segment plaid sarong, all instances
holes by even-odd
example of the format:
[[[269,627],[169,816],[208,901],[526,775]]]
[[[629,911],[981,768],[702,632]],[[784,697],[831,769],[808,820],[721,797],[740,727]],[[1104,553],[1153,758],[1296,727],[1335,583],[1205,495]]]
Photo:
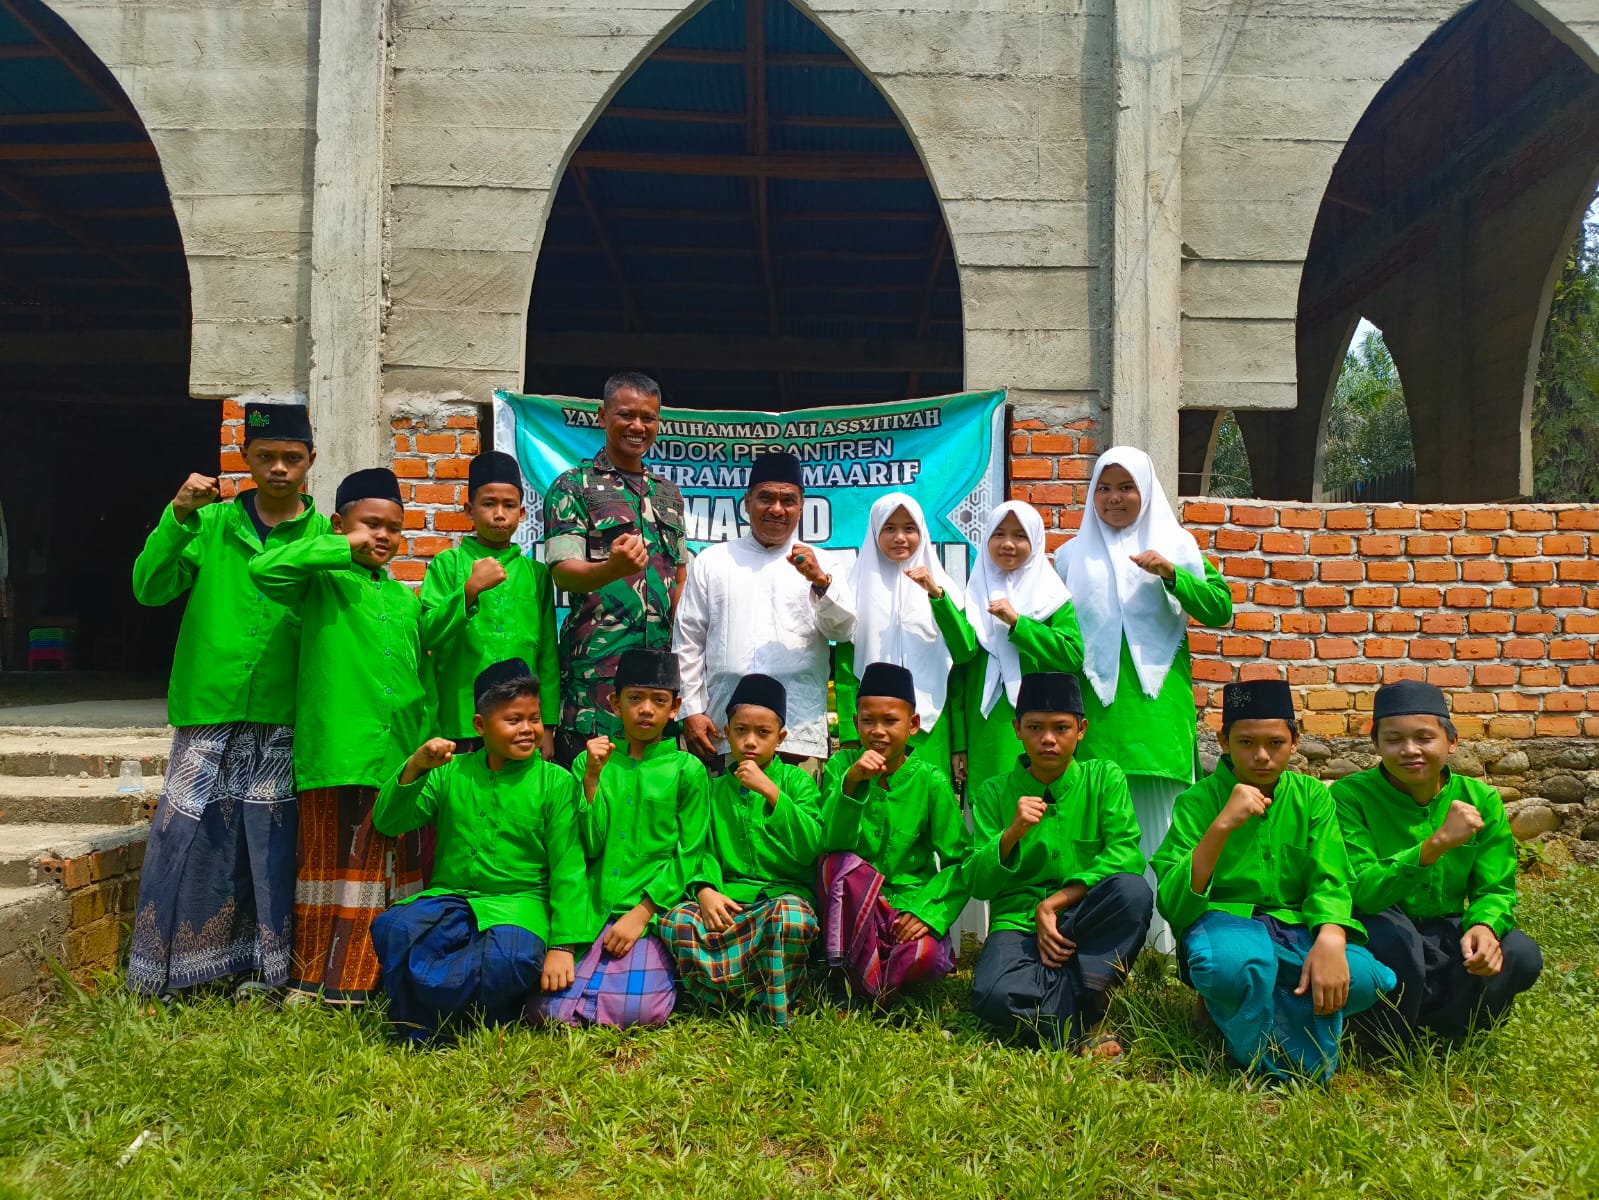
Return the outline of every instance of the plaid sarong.
[[[818,933],[818,921],[812,906],[801,897],[787,894],[750,904],[737,914],[732,928],[721,933],[707,930],[698,903],[688,902],[674,907],[661,920],[661,937],[675,958],[681,985],[687,994],[707,1003],[730,1000],[742,1003],[758,1002],[764,1015],[778,1028],[789,1025],[791,992],[802,976],[809,946]]]
[[[304,791],[300,795],[299,860],[295,897],[291,988],[321,993],[326,999],[361,1002],[378,990],[380,968],[370,934],[371,924],[391,903],[421,890],[419,839],[415,833],[392,839],[375,830],[371,818],[378,789],[357,784]]]
[[[893,923],[901,913],[880,896],[884,877],[856,854],[844,850],[824,856],[819,868],[818,896],[821,906],[821,932],[828,965],[844,970],[853,990],[885,1004],[904,986],[938,980],[953,970],[955,961],[949,937],[926,936],[903,944],[894,940]]]
[[[676,994],[672,958],[659,938],[648,933],[640,937],[625,957],[615,959],[603,950],[604,939],[614,922],[608,922],[576,966],[573,983],[564,991],[534,995],[528,1002],[526,1016],[534,1024],[557,1023],[578,1026],[601,1024],[621,1028],[637,1025],[664,1025],[675,1007]]]

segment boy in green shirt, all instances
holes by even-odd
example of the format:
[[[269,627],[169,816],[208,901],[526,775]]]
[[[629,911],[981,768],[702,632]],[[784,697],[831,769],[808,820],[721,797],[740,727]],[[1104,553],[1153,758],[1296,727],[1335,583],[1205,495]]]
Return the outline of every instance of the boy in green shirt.
[[[970,897],[963,866],[970,850],[970,837],[948,781],[935,767],[907,754],[907,742],[919,729],[913,676],[905,667],[873,662],[862,673],[857,694],[856,727],[863,748],[834,754],[825,767],[822,789],[822,850],[826,853],[819,870],[821,931],[828,965],[842,969],[855,992],[885,1005],[906,985],[934,981],[952,971],[955,959],[947,931]]]
[[[281,604],[259,592],[249,577],[249,564],[264,550],[317,538],[329,527],[301,486],[315,458],[308,412],[303,405],[246,404],[243,453],[255,487],[221,504],[217,478],[192,473],[165,510],[133,567],[133,590],[140,604],[158,607],[188,593],[171,674],[167,715],[175,730],[168,769],[146,850],[129,956],[127,983],[136,992],[155,995],[236,975],[258,973],[260,986],[279,988],[289,977],[289,940],[294,896],[297,811],[292,759],[300,623]]]
[[[707,832],[708,774],[699,759],[665,738],[678,712],[680,683],[675,656],[664,650],[630,649],[619,656],[611,704],[621,724],[625,745],[616,747],[608,734],[593,737],[571,767],[581,786],[577,826],[588,865],[587,929],[599,931],[576,967],[575,979],[567,988],[532,998],[528,1007],[529,1020],[577,1025],[603,1024],[618,1027],[665,1024],[676,1004],[672,957],[653,929],[659,915],[680,902],[702,859]]]
[[[1068,1042],[1111,1058],[1123,1052],[1119,1038],[1094,1036],[1107,1014],[1111,989],[1120,984],[1144,943],[1153,910],[1153,893],[1143,875],[1145,862],[1125,777],[1114,763],[1102,760],[1076,761],[1074,754],[1088,730],[1078,678],[1067,673],[1033,673],[1022,677],[1016,708],[1016,730],[1025,754],[1008,776],[987,780],[977,791],[973,804],[975,848],[969,865],[975,897],[991,901],[989,934],[976,965],[972,1006],[982,1019],[1027,1041],[1055,1046]]]
[[[1373,1008],[1362,1023],[1399,1045],[1414,1038],[1419,1027],[1456,1039],[1501,1017],[1541,974],[1542,958],[1537,944],[1514,925],[1516,859],[1514,842],[1499,793],[1486,783],[1452,772],[1446,764],[1458,741],[1442,691],[1420,681],[1403,681],[1380,688],[1374,698],[1372,739],[1382,765],[1337,781],[1332,788],[1353,871],[1353,900],[1373,954],[1399,977],[1394,1003]]]
[[[1348,861],[1330,793],[1320,781],[1285,769],[1298,741],[1291,689],[1279,679],[1229,684],[1224,693],[1222,739],[1226,752],[1211,775],[1178,796],[1172,825],[1154,858],[1158,904],[1177,937],[1180,975],[1198,991],[1235,1061],[1274,1079],[1308,1076],[1326,1082],[1336,1070],[1344,1015],[1363,1012],[1394,987],[1396,977],[1362,945],[1348,945],[1349,935],[1364,940],[1364,930],[1351,911]]]
[[[683,990],[707,1003],[728,999],[758,1002],[765,1016],[779,1029],[789,1024],[793,989],[803,973],[808,950],[818,931],[812,887],[820,835],[819,788],[807,772],[776,757],[786,734],[786,691],[780,681],[761,673],[742,677],[727,705],[725,731],[734,761],[730,770],[710,783],[710,835],[699,870],[689,881],[695,899],[677,905],[661,921],[661,936],[675,957]]]
[[[372,826],[372,810],[379,789],[423,739],[425,717],[420,673],[419,604],[413,592],[384,570],[401,543],[404,513],[398,482],[390,469],[375,468],[350,474],[338,487],[331,533],[276,548],[252,560],[249,571],[259,590],[296,612],[302,623],[294,765],[300,812],[291,988],[339,1003],[362,1003],[379,985],[379,966],[370,938],[370,924],[390,902],[420,889],[420,849],[415,835],[391,840]]]
[[[423,744],[385,785],[373,810],[373,825],[384,834],[397,837],[431,823],[439,830],[433,887],[390,908],[373,922],[372,933],[395,1035],[415,1041],[428,1040],[460,1014],[477,1011],[491,1025],[519,1019],[530,991],[563,989],[575,974],[571,945],[587,941],[585,864],[575,825],[577,785],[570,773],[542,759],[543,728],[539,682],[522,659],[490,664],[474,681],[474,729],[484,747],[462,755],[448,738],[434,738]]]

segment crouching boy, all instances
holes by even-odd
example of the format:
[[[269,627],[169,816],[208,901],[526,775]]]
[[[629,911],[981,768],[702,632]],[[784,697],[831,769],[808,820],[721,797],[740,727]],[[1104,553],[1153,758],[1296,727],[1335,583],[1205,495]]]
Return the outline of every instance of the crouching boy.
[[[578,827],[588,869],[587,928],[600,931],[577,964],[573,983],[533,999],[527,1008],[530,1021],[620,1027],[664,1024],[674,1009],[676,996],[672,958],[655,930],[658,916],[680,902],[701,860],[707,831],[707,775],[702,762],[663,737],[674,722],[680,700],[676,660],[669,652],[637,649],[623,652],[616,671],[612,704],[620,720],[625,745],[614,746],[608,734],[592,738],[571,767],[581,784]]]
[[[821,829],[818,786],[804,770],[781,761],[776,754],[786,735],[786,691],[779,681],[761,673],[741,678],[726,708],[726,734],[733,756],[733,769],[710,783],[708,844],[690,889],[697,898],[674,907],[661,922],[662,937],[673,954],[683,990],[701,1001],[755,1002],[776,1027],[788,1026],[795,991],[802,980],[807,953],[818,931],[812,888]]]
[[[1543,959],[1536,943],[1514,925],[1516,859],[1513,838],[1499,793],[1486,783],[1452,772],[1446,764],[1458,741],[1442,691],[1426,683],[1405,680],[1379,689],[1374,699],[1372,739],[1382,764],[1337,781],[1332,788],[1353,871],[1353,900],[1373,954],[1399,977],[1393,1003],[1373,1007],[1361,1023],[1398,1045],[1412,1039],[1421,1027],[1453,1039],[1497,1020],[1540,976]]]
[[[855,994],[887,1004],[901,988],[942,978],[954,968],[954,955],[947,932],[970,897],[963,867],[971,840],[949,782],[935,766],[906,754],[908,740],[919,728],[913,679],[907,668],[874,662],[863,671],[857,694],[856,727],[863,747],[834,755],[826,765],[823,782],[822,848],[827,854],[820,864],[821,931],[828,965],[843,970]]]
[[[1122,1053],[1121,1039],[1101,1031],[1112,989],[1121,983],[1144,943],[1153,913],[1153,892],[1144,877],[1145,862],[1128,786],[1120,767],[1106,760],[1075,761],[1074,754],[1087,729],[1078,679],[1069,673],[1036,673],[1021,677],[1014,724],[1025,754],[1008,775],[983,782],[974,797],[974,847],[970,870],[975,897],[990,900],[990,932],[977,963],[972,1004],[980,1018],[1023,1041],[1057,1046],[1068,1043],[1103,1057]]]
[[[1320,781],[1285,769],[1298,741],[1291,691],[1282,680],[1230,684],[1224,691],[1223,756],[1212,774],[1177,797],[1172,827],[1154,857],[1159,906],[1177,936],[1180,974],[1197,990],[1236,1062],[1276,1079],[1306,1076],[1326,1082],[1336,1069],[1344,1017],[1366,1010],[1394,986],[1394,974],[1349,938],[1364,939],[1364,930],[1351,913],[1348,860],[1329,791]]]
[[[585,865],[575,826],[577,784],[569,773],[539,757],[543,729],[539,682],[521,659],[493,663],[476,677],[474,731],[484,747],[460,756],[444,737],[426,741],[385,785],[374,808],[373,825],[393,838],[433,823],[437,831],[433,887],[388,909],[373,923],[372,932],[395,1035],[417,1041],[430,1039],[459,1014],[479,1015],[489,1024],[505,1024],[520,1017],[530,992],[568,987],[575,975],[571,944],[586,942]]]

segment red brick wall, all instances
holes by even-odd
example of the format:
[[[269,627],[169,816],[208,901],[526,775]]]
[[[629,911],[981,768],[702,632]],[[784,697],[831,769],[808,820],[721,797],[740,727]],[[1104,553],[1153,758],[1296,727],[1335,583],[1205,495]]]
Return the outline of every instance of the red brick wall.
[[[223,401],[223,417],[220,430],[220,454],[218,487],[222,498],[227,499],[237,495],[241,485],[249,482],[249,474],[243,456],[244,424],[244,404],[237,400]]]
[[[1373,694],[1377,685],[1403,678],[1424,679],[1446,689],[1462,738],[1599,737],[1599,664],[1594,661],[1599,628],[1599,509],[1584,506],[1316,505],[1191,499],[1182,503],[1184,522],[1231,583],[1236,609],[1231,629],[1191,631],[1196,701],[1210,726],[1219,728],[1221,686],[1238,678],[1285,677],[1299,696],[1304,731],[1323,736],[1366,735]]]
[[[461,536],[474,528],[464,509],[469,461],[481,448],[477,411],[469,405],[447,405],[422,416],[400,416],[391,421],[394,434],[394,458],[392,463],[406,504],[407,543],[390,566],[395,578],[419,586],[429,560],[458,543]]]
[[[1098,425],[1089,417],[1054,426],[1033,418],[1013,421],[1010,436],[1010,498],[1029,502],[1041,512],[1045,520],[1047,548],[1052,552],[1079,527],[1087,486],[1098,450]]]

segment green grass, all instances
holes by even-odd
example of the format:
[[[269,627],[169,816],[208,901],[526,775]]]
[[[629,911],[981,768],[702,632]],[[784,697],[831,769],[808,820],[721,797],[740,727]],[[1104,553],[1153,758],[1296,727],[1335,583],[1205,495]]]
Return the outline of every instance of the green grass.
[[[889,1017],[814,1009],[783,1036],[737,1018],[686,1018],[659,1032],[479,1030],[449,1050],[412,1051],[387,1044],[376,1013],[240,1009],[218,998],[149,1017],[118,987],[52,1007],[41,1022],[0,1040],[0,1197],[286,1197],[639,1196],[1240,1197],[1579,1197],[1599,1194],[1599,873],[1577,871],[1526,888],[1522,923],[1546,949],[1546,974],[1502,1028],[1450,1051],[1436,1046],[1402,1061],[1351,1055],[1331,1087],[1262,1088],[1227,1066],[1213,1034],[1191,1032],[1192,995],[1146,960],[1123,995],[1117,1018],[1135,1042],[1120,1064],[1001,1047],[963,1009],[970,977],[960,976]],[[146,1129],[147,1142],[120,1167],[125,1150]]]

